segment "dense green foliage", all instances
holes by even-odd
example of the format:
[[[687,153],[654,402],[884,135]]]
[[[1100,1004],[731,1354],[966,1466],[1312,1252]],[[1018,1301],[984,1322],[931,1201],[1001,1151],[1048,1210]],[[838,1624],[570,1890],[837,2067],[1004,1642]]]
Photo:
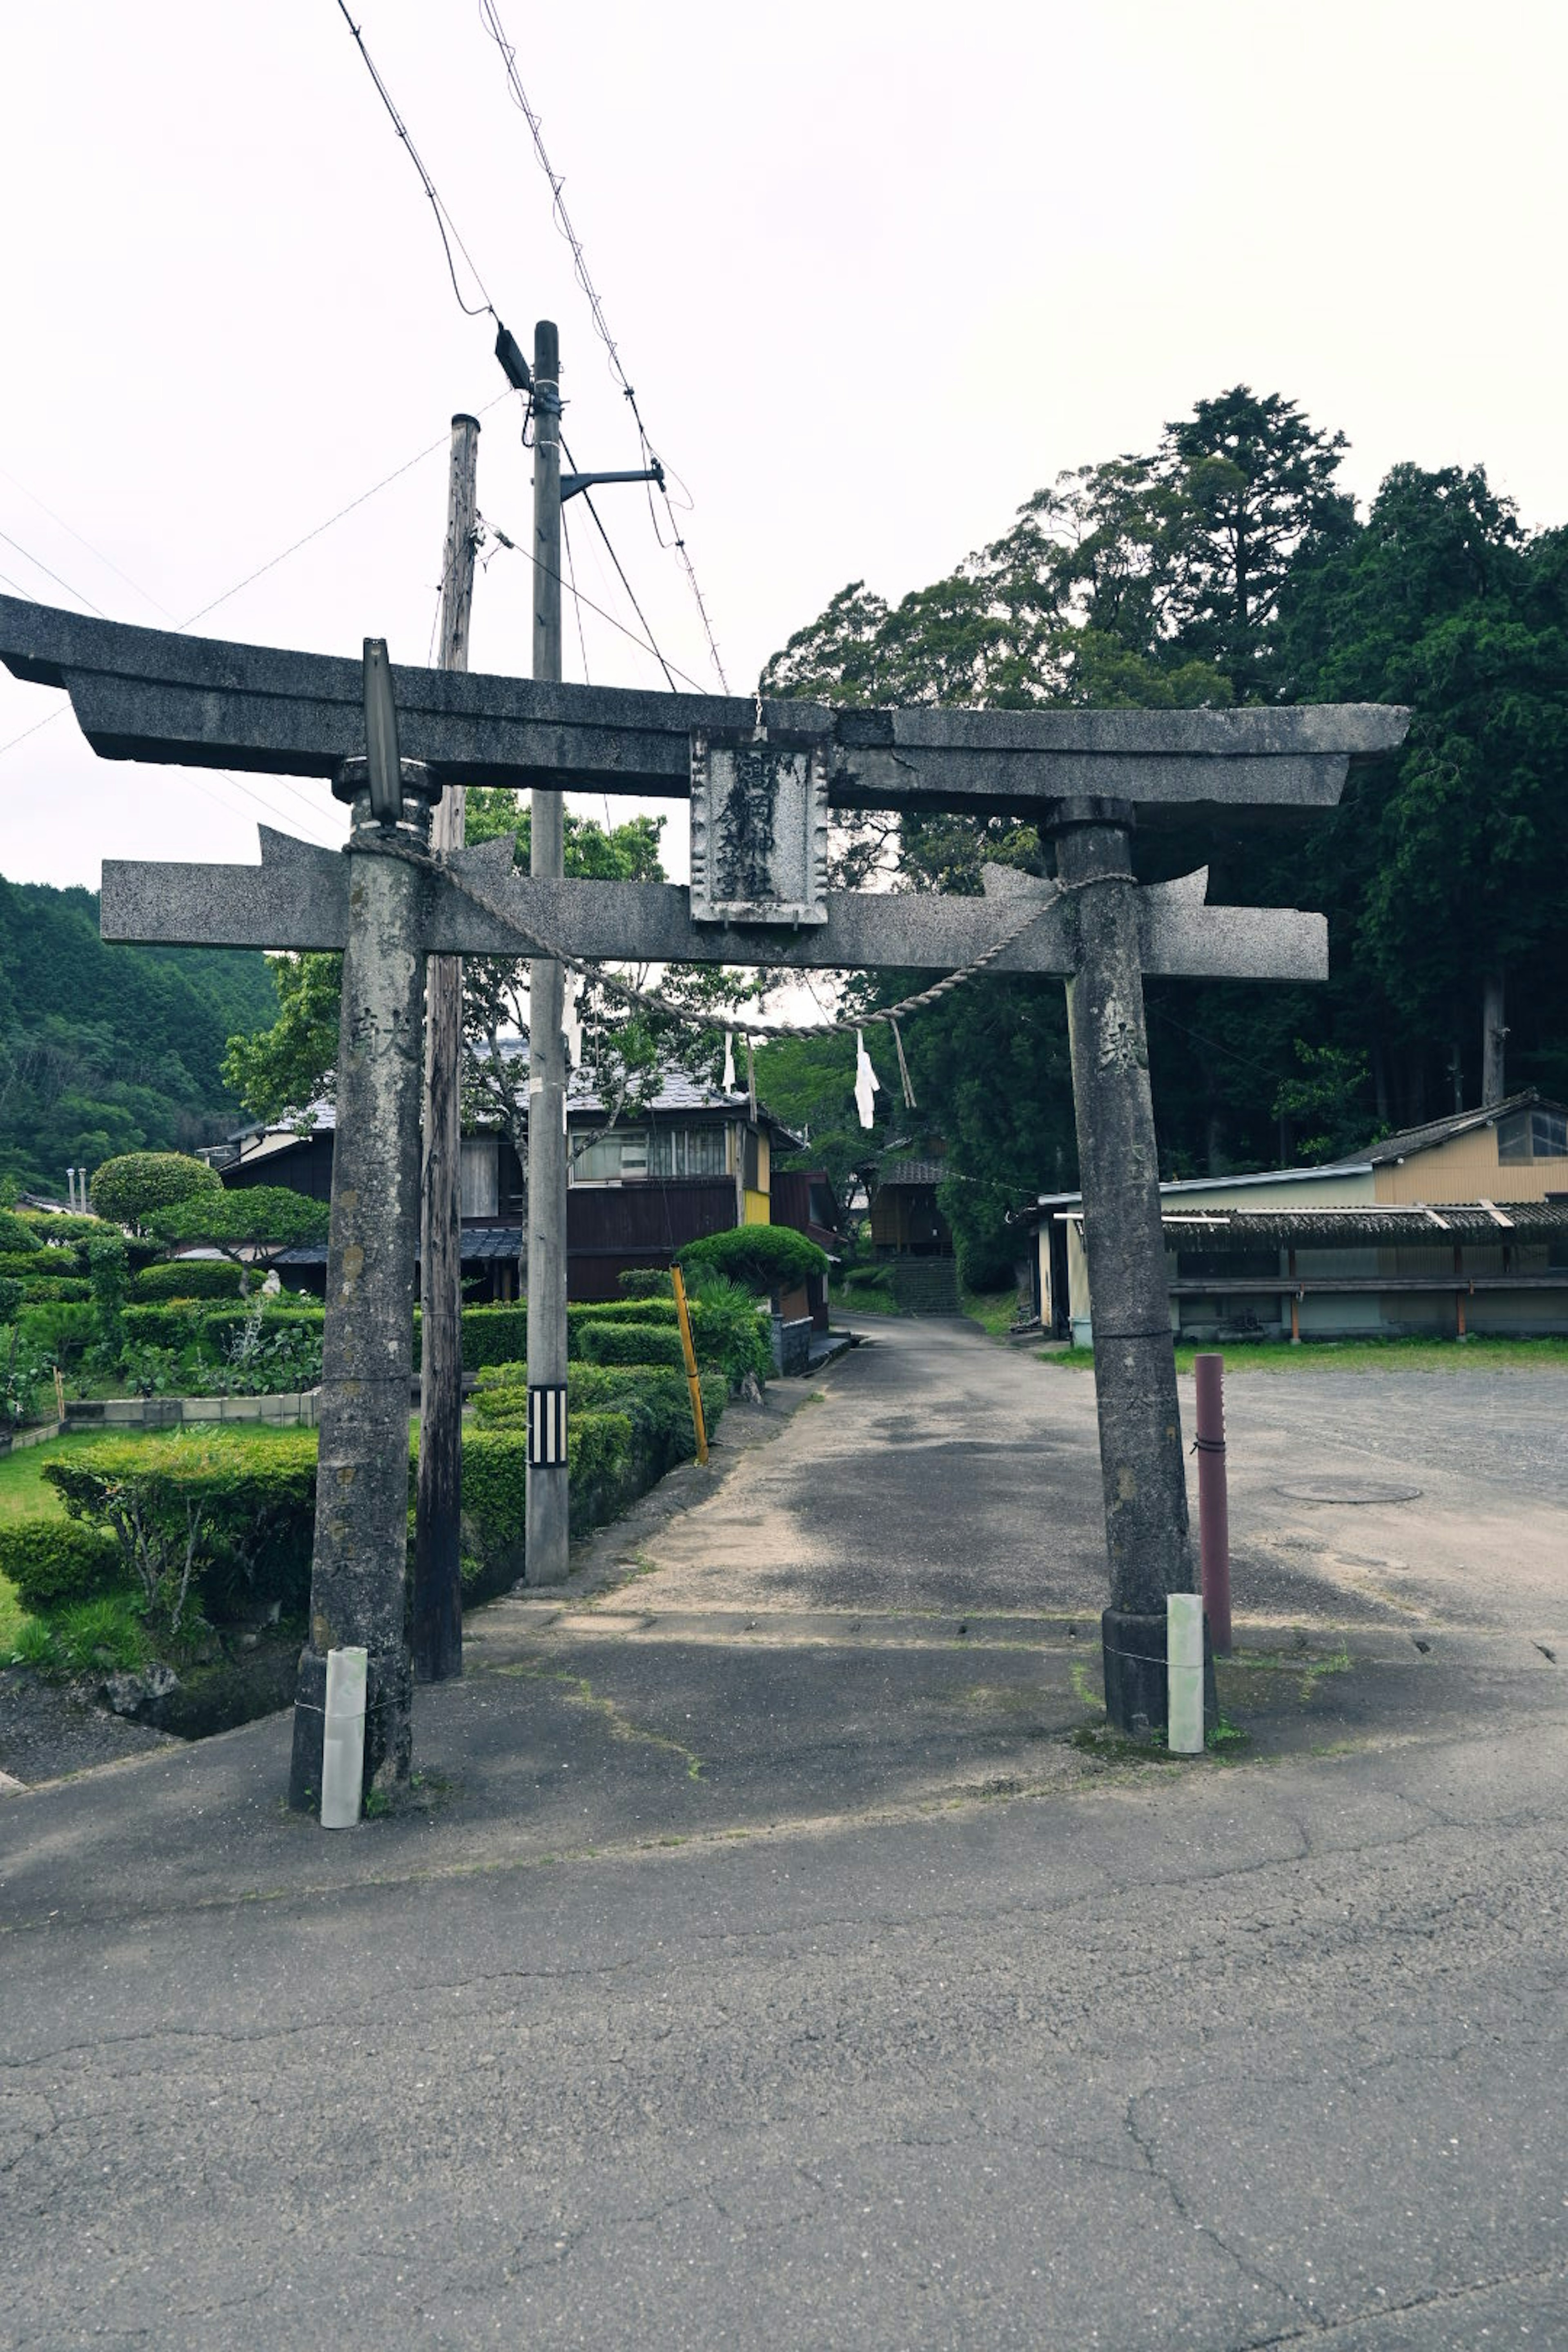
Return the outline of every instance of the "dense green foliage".
[[[91,1178],[90,1196],[97,1217],[141,1232],[148,1229],[153,1215],[205,1195],[215,1202],[222,1194],[221,1179],[206,1162],[187,1154],[136,1152],[117,1157],[101,1163]]]
[[[235,1124],[240,1106],[219,1075],[226,1037],[236,1031],[257,1028],[273,1017],[277,995],[263,956],[256,952],[106,945],[100,940],[95,894],[0,881],[0,1173],[28,1188],[63,1195],[68,1166],[89,1168],[126,1150],[190,1148]]]
[[[1407,746],[1355,770],[1340,811],[1271,831],[1207,822],[1134,839],[1139,873],[1150,880],[1207,866],[1213,903],[1303,905],[1329,915],[1331,981],[1322,989],[1155,981],[1146,988],[1152,1085],[1163,1174],[1183,1175],[1329,1156],[1480,1097],[1482,981],[1506,979],[1507,1084],[1568,1089],[1568,532],[1526,533],[1480,469],[1394,467],[1363,517],[1337,485],[1343,437],[1317,431],[1291,402],[1237,386],[1169,425],[1153,452],[1080,468],[1029,499],[1005,537],[894,607],[854,583],[768,665],[763,689],[847,703],[942,702],[1021,708],[1063,703],[1173,707],[1279,701],[1387,700],[1413,708]],[[941,1192],[971,1283],[1000,1279],[1017,1249],[1005,1211],[1077,1179],[1062,984],[982,979],[911,1018],[903,1032],[920,1113],[879,1097],[878,1130],[855,1143],[847,1040],[765,1048],[760,1065],[768,1098],[813,1130],[812,1163],[865,1165],[890,1144],[918,1150],[927,1128],[947,1139],[950,1175]],[[880,868],[909,887],[974,891],[987,857],[1048,872],[1050,854],[1030,826],[921,814],[844,827],[834,847],[843,875]],[[852,1001],[886,1004],[910,991],[910,975],[884,972],[851,989]]]

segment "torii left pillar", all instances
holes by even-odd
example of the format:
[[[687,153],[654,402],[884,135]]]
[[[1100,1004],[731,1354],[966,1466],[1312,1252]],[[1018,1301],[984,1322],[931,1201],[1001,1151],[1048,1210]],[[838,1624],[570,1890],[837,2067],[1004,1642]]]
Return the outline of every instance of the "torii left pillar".
[[[289,1790],[291,1808],[320,1809],[328,1651],[342,1644],[363,1644],[367,1651],[364,1790],[407,1780],[411,1763],[412,1666],[406,1567],[413,1290],[419,1231],[425,875],[407,855],[426,850],[433,789],[420,762],[402,761],[402,822],[383,824],[373,816],[364,760],[346,761],[332,789],[351,804],[349,913],[342,977],[310,1632],[299,1664]]]

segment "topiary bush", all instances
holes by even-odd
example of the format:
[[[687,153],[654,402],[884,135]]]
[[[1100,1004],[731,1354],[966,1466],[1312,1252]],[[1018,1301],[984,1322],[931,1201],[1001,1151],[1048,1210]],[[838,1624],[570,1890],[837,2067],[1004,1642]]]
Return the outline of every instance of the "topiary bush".
[[[119,1156],[103,1162],[90,1179],[89,1198],[96,1216],[140,1231],[157,1211],[172,1207],[200,1193],[222,1193],[223,1186],[216,1171],[205,1162],[184,1154],[140,1152]]]
[[[602,1365],[665,1365],[679,1370],[685,1366],[679,1330],[659,1324],[635,1322],[590,1322],[579,1328],[577,1335],[577,1355],[585,1363]]]
[[[568,1328],[596,1322],[632,1322],[667,1325],[678,1328],[679,1312],[672,1295],[662,1297],[648,1297],[576,1303],[568,1307]]]
[[[815,1276],[826,1276],[830,1263],[825,1252],[805,1235],[786,1226],[746,1225],[701,1237],[684,1245],[677,1255],[682,1268],[709,1267],[741,1283],[758,1295],[796,1287]]]
[[[153,1303],[172,1300],[238,1300],[244,1278],[240,1265],[226,1260],[181,1258],[146,1267],[134,1277],[132,1295],[138,1303]]]
[[[22,1305],[18,1319],[19,1344],[65,1373],[79,1368],[95,1337],[96,1322],[91,1306],[84,1303],[28,1300]]]
[[[72,1518],[56,1516],[0,1523],[0,1575],[10,1580],[25,1607],[34,1613],[72,1602],[91,1600],[129,1583],[120,1549],[103,1531]]]

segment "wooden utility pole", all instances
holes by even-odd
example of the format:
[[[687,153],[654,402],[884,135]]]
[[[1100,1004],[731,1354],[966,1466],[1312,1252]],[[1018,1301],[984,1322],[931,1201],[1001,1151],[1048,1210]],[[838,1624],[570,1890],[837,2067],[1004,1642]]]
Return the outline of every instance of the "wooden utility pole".
[[[528,1161],[527,1366],[530,1405],[527,1490],[526,1578],[530,1584],[559,1583],[569,1572],[569,1509],[565,1400],[567,1377],[566,1292],[567,1152],[563,966],[537,957],[531,961]],[[553,322],[536,324],[533,369],[534,464],[532,675],[535,681],[559,682],[562,673],[561,536],[561,458],[558,335]],[[559,878],[563,875],[563,799],[561,791],[534,785],[531,799],[531,873],[534,877]]]
[[[460,1322],[460,1170],[461,960],[434,954],[427,959],[421,1218],[422,1363],[414,1605],[414,1664],[418,1680],[440,1680],[462,1674],[460,1547],[462,1366]],[[477,419],[460,414],[453,417],[441,612],[440,667],[467,671],[477,531]],[[448,783],[431,817],[431,847],[438,853],[462,848],[465,830],[465,787]]]

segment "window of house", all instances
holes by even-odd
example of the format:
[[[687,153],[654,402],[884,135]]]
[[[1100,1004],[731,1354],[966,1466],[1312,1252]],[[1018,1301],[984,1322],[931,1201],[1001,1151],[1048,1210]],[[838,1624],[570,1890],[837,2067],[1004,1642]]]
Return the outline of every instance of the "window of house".
[[[574,1154],[571,1168],[572,1181],[578,1182],[607,1182],[643,1178],[647,1172],[647,1136],[639,1131],[601,1135]]]
[[[1538,1108],[1515,1113],[1498,1123],[1499,1159],[1500,1164],[1518,1164],[1568,1157],[1568,1115]]]
[[[498,1165],[500,1146],[495,1139],[463,1139],[460,1149],[460,1213],[463,1219],[494,1218],[499,1213]]]
[[[648,1146],[648,1174],[658,1177],[721,1177],[725,1172],[725,1139],[722,1124],[660,1128],[654,1130]]]

